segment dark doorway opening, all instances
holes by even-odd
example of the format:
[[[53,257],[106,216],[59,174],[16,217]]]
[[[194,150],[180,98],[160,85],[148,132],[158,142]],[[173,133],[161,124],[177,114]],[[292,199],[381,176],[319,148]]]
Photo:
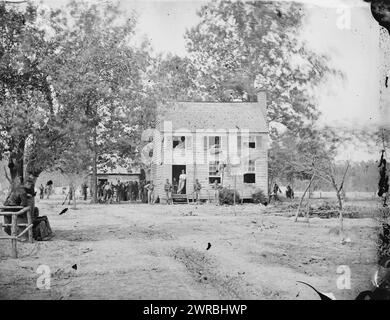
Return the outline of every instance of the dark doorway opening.
[[[186,166],[184,165],[173,165],[172,168],[172,184],[174,180],[175,177],[177,184],[179,184],[179,177],[182,172],[183,169],[186,175],[187,174],[186,170]],[[182,194],[186,194],[186,190],[188,177],[187,178],[186,183],[183,189]]]

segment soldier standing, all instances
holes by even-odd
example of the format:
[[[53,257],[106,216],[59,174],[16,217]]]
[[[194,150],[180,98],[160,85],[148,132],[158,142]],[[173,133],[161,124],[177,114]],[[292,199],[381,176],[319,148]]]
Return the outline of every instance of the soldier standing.
[[[199,182],[197,178],[194,185],[195,200],[197,204],[199,200],[199,198],[201,188],[201,184]]]
[[[171,183],[170,184],[169,179],[166,179],[166,182],[164,186],[164,190],[166,194],[166,198],[167,204],[172,204],[172,191],[173,187]]]
[[[84,200],[85,202],[87,199],[87,192],[88,186],[86,182],[85,181],[82,185],[82,189]]]

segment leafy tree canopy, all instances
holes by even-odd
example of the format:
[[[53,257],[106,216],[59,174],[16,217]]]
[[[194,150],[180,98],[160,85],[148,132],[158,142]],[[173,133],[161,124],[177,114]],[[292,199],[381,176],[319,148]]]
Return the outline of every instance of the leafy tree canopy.
[[[328,76],[341,74],[329,67],[329,58],[311,51],[305,43],[299,36],[305,12],[304,7],[300,4],[293,2],[272,2],[212,1],[201,8],[198,14],[201,20],[199,24],[186,33],[187,47],[192,61],[198,69],[197,73],[199,88],[205,99],[224,101],[232,99],[255,101],[257,89],[267,90],[268,110],[268,116],[271,126],[275,123],[280,124],[296,133],[305,125],[318,118],[319,113],[312,90]],[[273,135],[278,132],[274,128]]]

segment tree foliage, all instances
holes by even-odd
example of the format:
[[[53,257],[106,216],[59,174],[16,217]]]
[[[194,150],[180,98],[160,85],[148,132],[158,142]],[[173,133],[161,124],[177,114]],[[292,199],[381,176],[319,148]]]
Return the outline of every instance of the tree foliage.
[[[135,16],[125,17],[117,5],[101,1],[96,3],[73,1],[63,10],[53,10],[31,4],[15,8],[4,3],[0,3],[0,27],[1,35],[0,58],[0,153],[9,155],[9,167],[12,180],[21,182],[26,174],[34,184],[42,170],[56,168],[71,174],[87,170],[95,156],[102,165],[110,166],[127,164],[135,157],[143,128],[150,127],[154,119],[156,102],[148,90],[146,73],[150,62],[147,44],[136,45],[133,40],[136,21]]]
[[[54,159],[64,146],[62,138],[67,135],[67,127],[64,121],[64,114],[62,109],[57,109],[53,100],[53,89],[51,85],[48,71],[46,67],[45,60],[54,53],[55,47],[52,43],[46,41],[44,32],[36,23],[38,14],[37,8],[28,3],[24,10],[8,7],[3,1],[0,5],[0,30],[1,34],[0,55],[0,104],[1,108],[0,117],[0,155],[9,154],[9,167],[12,179],[19,177],[23,180],[26,172],[34,180]]]
[[[148,73],[149,77],[149,86],[154,94],[160,101],[160,103],[165,103],[171,101],[199,100],[200,98],[197,92],[196,79],[197,70],[196,67],[188,57],[180,57],[176,55],[169,54],[165,55],[160,54],[153,60],[153,64]]]
[[[323,55],[319,55],[311,51],[299,37],[305,10],[299,3],[272,2],[212,1],[201,8],[198,13],[201,22],[186,33],[187,46],[191,59],[198,69],[198,77],[197,82],[206,99],[225,101],[232,99],[255,101],[257,89],[263,89],[267,91],[268,108],[268,118],[271,123],[278,123],[291,130],[296,132],[305,124],[318,118],[319,113],[313,93],[313,89],[329,75],[339,74],[328,66],[329,59]]]
[[[51,26],[55,32],[55,36],[53,40],[59,44],[56,54],[49,62],[52,69],[52,79],[59,104],[66,108],[74,123],[81,123],[75,132],[80,138],[84,136],[90,149],[98,149],[98,163],[108,166],[122,165],[134,157],[139,137],[142,127],[149,126],[153,115],[153,109],[155,102],[150,100],[144,85],[146,70],[150,62],[146,44],[138,47],[133,44],[134,30],[136,22],[135,15],[126,19],[120,10],[119,5],[105,2],[93,3],[74,1],[67,5],[66,10],[55,16],[51,20]],[[93,145],[93,137],[96,137],[96,146]],[[83,139],[78,139],[83,143]]]

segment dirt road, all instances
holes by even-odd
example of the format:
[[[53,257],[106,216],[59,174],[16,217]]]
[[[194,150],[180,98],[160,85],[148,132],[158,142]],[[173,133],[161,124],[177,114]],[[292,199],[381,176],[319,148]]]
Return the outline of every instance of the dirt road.
[[[292,218],[268,214],[266,209],[250,204],[236,207],[217,207],[213,205],[177,205],[173,206],[137,204],[98,205],[80,204],[77,210],[70,210],[62,216],[57,215],[62,209],[60,200],[44,200],[38,204],[41,214],[48,216],[56,237],[49,241],[19,244],[20,259],[10,259],[10,241],[1,241],[0,246],[0,299],[319,299],[314,292],[296,281],[305,281],[324,292],[331,292],[339,299],[353,299],[360,291],[368,289],[376,262],[376,252],[377,222],[372,219],[345,219],[345,230],[352,243],[341,244],[341,236],[333,232],[338,224],[338,220],[313,218],[307,223],[302,221],[294,223]],[[351,289],[339,290],[336,285],[339,275],[336,268],[341,265],[347,265],[351,271]],[[37,289],[37,280],[40,275],[36,271],[40,265],[49,266],[51,274],[50,289]],[[212,246],[206,251],[209,242]]]

